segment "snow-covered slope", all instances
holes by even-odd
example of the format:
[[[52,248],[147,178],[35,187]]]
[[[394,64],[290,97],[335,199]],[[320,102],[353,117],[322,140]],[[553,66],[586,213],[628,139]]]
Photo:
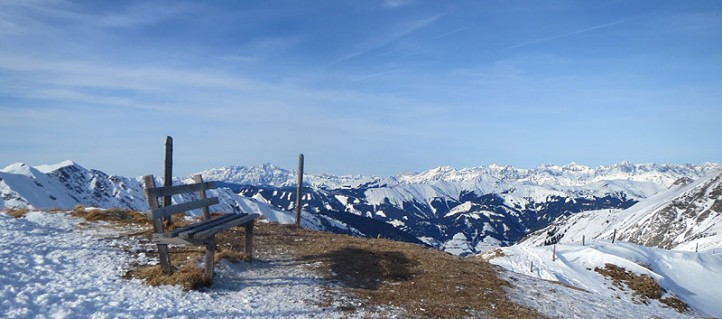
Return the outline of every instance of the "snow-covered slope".
[[[216,268],[213,288],[202,291],[184,291],[178,286],[150,286],[138,280],[129,280],[122,278],[133,264],[149,264],[158,261],[150,254],[129,255],[127,251],[143,252],[148,249],[147,244],[120,234],[116,230],[94,225],[88,229],[80,229],[81,220],[64,213],[51,214],[32,210],[24,218],[14,218],[0,212],[0,317],[5,318],[310,318],[378,318],[383,317],[366,311],[351,314],[335,307],[321,306],[328,283],[305,264],[289,261],[281,256],[247,263],[233,264],[223,260]]]
[[[714,171],[695,181],[680,180],[667,190],[644,200],[625,210],[602,210],[585,212],[563,217],[544,228],[528,236],[521,244],[534,246],[558,242],[568,242],[581,241],[583,235],[586,239],[611,238],[616,230],[618,240],[627,241],[647,246],[652,246],[670,249],[691,250],[706,250],[722,248],[722,171]]]
[[[585,246],[579,244],[559,244],[555,246],[533,247],[516,245],[485,253],[482,257],[513,272],[551,281],[557,281],[579,288],[608,299],[612,298],[640,300],[628,290],[621,289],[608,278],[597,272],[595,268],[605,268],[606,264],[612,264],[638,275],[646,275],[656,280],[664,290],[663,298],[675,296],[683,301],[699,313],[708,316],[722,317],[722,305],[719,301],[722,294],[722,285],[716,284],[722,282],[722,256],[712,251],[701,253],[674,251],[619,242],[613,244],[607,241],[596,241]],[[669,318],[673,315],[658,300],[645,300],[649,305],[648,313],[653,317]],[[552,254],[556,249],[556,259],[553,261]]]
[[[26,207],[35,205],[39,207],[45,207],[49,208],[58,207],[73,207],[78,201],[65,191],[63,191],[64,187],[59,181],[34,168],[22,163],[17,163],[8,166],[0,170],[0,198],[2,198],[2,207]]]

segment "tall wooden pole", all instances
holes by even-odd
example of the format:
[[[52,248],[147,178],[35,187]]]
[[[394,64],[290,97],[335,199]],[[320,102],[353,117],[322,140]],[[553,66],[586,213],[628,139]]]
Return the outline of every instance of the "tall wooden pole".
[[[301,210],[302,187],[303,182],[304,154],[299,154],[298,171],[298,181],[296,201],[296,217],[295,224],[297,227],[300,226]]]
[[[165,147],[164,172],[164,186],[172,186],[172,168],[173,162],[172,158],[173,148],[173,140],[171,136],[166,136]],[[166,207],[171,205],[171,196],[163,196],[163,206]],[[169,225],[172,223],[170,215],[165,220]]]

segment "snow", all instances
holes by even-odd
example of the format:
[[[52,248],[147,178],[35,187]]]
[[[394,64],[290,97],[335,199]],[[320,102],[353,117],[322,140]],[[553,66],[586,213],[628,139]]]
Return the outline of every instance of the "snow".
[[[442,250],[457,256],[461,255],[465,255],[471,253],[471,249],[470,249],[468,241],[466,237],[463,233],[456,233],[452,238],[444,243],[442,247]]]
[[[0,171],[0,193],[6,200],[5,207],[13,207],[17,208],[22,207],[48,208],[65,207],[72,208],[78,202],[62,190],[64,187],[56,180],[34,168],[22,163],[17,163],[6,167]]]
[[[722,293],[722,286],[709,283],[722,283],[722,256],[710,252],[702,253],[675,251],[640,246],[629,243],[594,242],[584,246],[580,244],[564,244],[556,245],[556,260],[552,260],[553,246],[536,247],[516,246],[501,248],[503,256],[497,257],[494,252],[488,252],[482,255],[492,263],[503,267],[513,272],[536,278],[559,282],[583,289],[602,299],[631,298],[630,293],[620,292],[607,278],[592,270],[596,267],[604,268],[606,263],[611,263],[638,274],[644,274],[656,279],[662,288],[681,299],[702,315],[718,317],[722,316],[722,304],[718,301]],[[649,307],[654,312],[663,312],[667,309],[656,301],[652,301]],[[673,311],[668,314],[661,314],[661,318],[679,316]]]
[[[552,318],[599,319],[629,318],[652,319],[664,318],[669,319],[695,318],[695,316],[678,313],[668,308],[664,308],[656,304],[645,305],[631,302],[625,298],[621,300],[566,287],[557,283],[538,279],[507,271],[503,277],[514,286],[506,291],[510,299],[517,303],[537,310],[544,315]]]
[[[41,172],[45,173],[49,173],[65,167],[72,166],[82,167],[80,165],[70,160],[66,160],[56,164],[49,164],[34,166],[34,168]]]
[[[0,287],[0,314],[7,318],[29,318],[38,317],[61,318],[307,318],[344,318],[350,315],[334,308],[323,307],[319,305],[324,293],[324,281],[305,265],[280,260],[256,261],[252,264],[243,263],[237,264],[223,263],[217,268],[213,286],[204,291],[186,291],[174,286],[151,287],[138,280],[126,280],[121,277],[133,263],[149,261],[142,253],[137,259],[123,250],[140,251],[144,249],[139,243],[119,236],[117,232],[106,228],[80,229],[79,220],[62,213],[51,213],[33,211],[18,219],[0,213]],[[361,312],[358,316],[369,316]]]
[[[722,172],[714,171],[688,184],[676,184],[666,190],[641,201],[626,210],[601,210],[584,212],[561,218],[549,226],[531,235],[519,244],[536,246],[541,245],[548,239],[547,232],[553,230],[561,238],[559,242],[568,242],[581,241],[583,235],[588,239],[611,239],[616,229],[618,238],[639,243],[657,245],[652,239],[665,237],[667,245],[659,247],[690,251],[697,249],[701,251],[722,248],[722,214],[712,208],[716,200],[720,200],[719,195],[715,195],[722,187]],[[664,210],[673,210],[676,214],[675,220],[664,219]],[[670,230],[665,230],[664,225],[675,224],[674,233]],[[674,208],[681,205],[684,209]]]

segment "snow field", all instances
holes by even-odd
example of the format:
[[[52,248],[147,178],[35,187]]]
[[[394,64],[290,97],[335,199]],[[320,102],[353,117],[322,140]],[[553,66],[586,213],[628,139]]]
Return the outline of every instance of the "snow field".
[[[613,244],[608,242],[596,242],[583,246],[579,244],[556,244],[556,261],[552,260],[553,246],[536,247],[516,246],[501,248],[502,256],[494,256],[495,252],[488,252],[483,256],[492,263],[501,266],[513,272],[536,278],[559,282],[583,289],[602,299],[611,300],[616,298],[633,299],[628,291],[622,292],[603,276],[594,271],[595,267],[603,268],[608,263],[614,264],[634,273],[647,275],[657,280],[663,289],[681,299],[702,315],[722,317],[722,303],[719,302],[722,294],[722,256],[709,253],[701,253],[674,251],[647,247],[621,242]],[[651,301],[649,307],[653,313],[658,312],[663,318],[678,317],[681,315],[655,301]]]
[[[14,318],[312,318],[340,318],[349,316],[332,308],[323,308],[319,305],[323,292],[322,280],[304,265],[280,261],[274,261],[234,264],[223,262],[217,269],[213,286],[205,291],[184,291],[178,287],[169,286],[151,287],[138,280],[126,280],[121,277],[136,259],[119,248],[123,247],[138,251],[144,250],[139,244],[110,231],[84,231],[77,228],[79,220],[62,213],[30,212],[25,217],[16,219],[0,213],[0,311],[3,317]],[[141,253],[139,259],[148,261]],[[357,313],[360,317],[369,314]]]

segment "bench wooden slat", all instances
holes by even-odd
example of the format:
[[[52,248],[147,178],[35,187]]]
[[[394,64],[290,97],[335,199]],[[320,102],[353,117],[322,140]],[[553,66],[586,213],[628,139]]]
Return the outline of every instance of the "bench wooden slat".
[[[247,223],[252,222],[261,215],[258,214],[249,214],[237,219],[232,220],[228,222],[221,224],[209,229],[194,234],[193,237],[195,239],[205,239],[215,235],[217,233],[232,227]]]
[[[187,211],[204,207],[220,203],[217,197],[207,199],[201,200],[197,200],[189,202],[177,204],[165,207],[156,208],[151,210],[151,214],[148,215],[151,220],[163,218],[169,216],[173,214]]]
[[[180,236],[181,233],[196,231],[201,231],[214,226],[218,224],[235,218],[239,218],[246,214],[225,214],[225,215],[194,224],[179,228],[170,233],[169,232],[169,236]],[[188,236],[182,235],[183,238],[189,238]]]
[[[147,189],[148,195],[149,196],[157,197],[170,196],[178,194],[196,192],[211,189],[217,188],[214,182],[203,182],[201,183],[187,184],[170,186],[166,187],[159,187],[151,188]]]

